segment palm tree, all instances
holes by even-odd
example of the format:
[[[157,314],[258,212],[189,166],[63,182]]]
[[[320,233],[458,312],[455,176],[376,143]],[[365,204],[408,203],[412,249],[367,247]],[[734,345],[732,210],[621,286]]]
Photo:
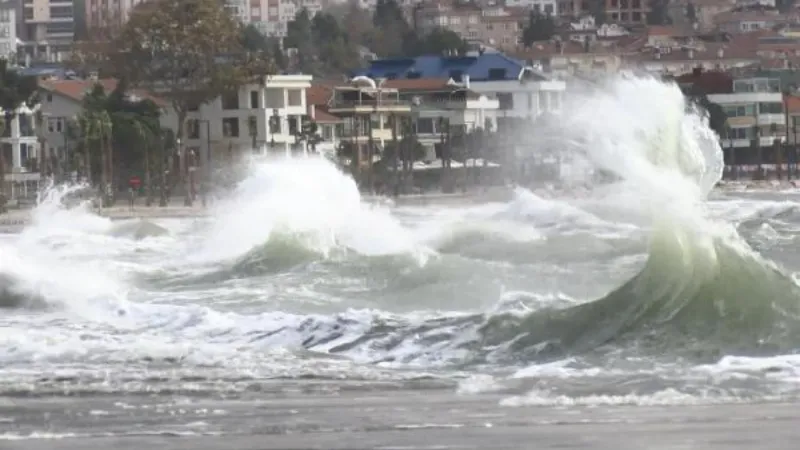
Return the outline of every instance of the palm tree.
[[[106,110],[102,109],[102,104],[96,104],[91,100],[84,101],[84,110],[77,116],[83,142],[84,156],[88,164],[89,181],[97,179],[95,172],[96,162],[98,162],[101,182],[98,187],[104,206],[110,206],[113,198],[111,163],[111,135],[113,130],[111,118]]]
[[[154,194],[152,179],[152,154],[157,145],[161,130],[157,118],[128,111],[121,111],[113,114],[114,127],[118,130],[124,127],[128,127],[131,131],[136,140],[137,146],[143,149],[143,154],[145,173],[145,183],[147,191],[146,205],[151,206],[153,202]]]

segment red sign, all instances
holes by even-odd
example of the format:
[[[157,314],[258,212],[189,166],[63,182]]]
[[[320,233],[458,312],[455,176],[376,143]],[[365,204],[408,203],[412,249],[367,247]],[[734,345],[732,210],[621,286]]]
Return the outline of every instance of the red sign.
[[[141,180],[138,176],[134,176],[129,179],[129,185],[134,188],[139,188],[141,185]]]

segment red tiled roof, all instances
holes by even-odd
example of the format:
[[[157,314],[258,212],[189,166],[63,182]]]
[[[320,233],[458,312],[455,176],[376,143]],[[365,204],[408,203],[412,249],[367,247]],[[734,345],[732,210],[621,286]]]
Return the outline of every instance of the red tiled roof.
[[[343,119],[330,113],[323,108],[316,108],[315,113],[314,120],[319,123],[339,123],[343,121]]]
[[[443,78],[418,78],[416,79],[394,79],[384,82],[383,87],[394,89],[401,91],[422,91],[445,90],[451,89],[451,85],[448,85],[449,79]]]
[[[791,114],[795,114],[800,113],[800,96],[790,95],[785,97],[785,99],[788,111]]]
[[[100,80],[66,80],[42,81],[39,85],[42,89],[65,96],[77,102],[81,102],[86,94],[97,84],[101,85],[106,93],[112,92],[117,86],[117,80],[111,79],[104,79]],[[167,105],[164,100],[145,91],[131,88],[129,92],[142,98],[148,99],[163,107]]]
[[[324,106],[328,104],[331,98],[333,90],[333,86],[320,84],[315,84],[306,90],[306,100],[308,105]]]

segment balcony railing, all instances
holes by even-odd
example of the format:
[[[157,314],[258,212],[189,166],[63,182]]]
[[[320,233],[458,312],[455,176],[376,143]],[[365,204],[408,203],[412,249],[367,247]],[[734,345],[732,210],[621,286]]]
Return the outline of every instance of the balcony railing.
[[[352,100],[338,99],[334,98],[332,102],[332,108],[344,108],[367,107],[397,106],[406,106],[410,107],[411,103],[407,101],[395,99],[364,99]]]

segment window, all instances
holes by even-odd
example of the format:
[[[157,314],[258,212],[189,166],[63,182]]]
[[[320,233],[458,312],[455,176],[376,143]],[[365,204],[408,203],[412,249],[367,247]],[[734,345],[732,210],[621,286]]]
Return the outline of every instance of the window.
[[[723,108],[725,112],[727,117],[751,117],[755,115],[755,105],[749,105],[727,106]]]
[[[637,9],[641,8],[641,0],[632,0],[632,7]]]
[[[23,15],[24,19],[29,20],[33,20],[34,16],[34,12],[32,7],[25,7]]]
[[[288,91],[288,106],[302,106],[302,95],[303,91],[298,89],[292,89]]]
[[[221,98],[222,102],[222,109],[227,110],[235,110],[239,108],[239,103],[238,92],[233,92],[229,93],[223,94]]]
[[[187,139],[200,139],[200,133],[199,120],[195,119],[188,119],[186,123],[187,132]]]
[[[767,103],[762,101],[759,105],[759,114],[783,114],[783,104],[779,102],[773,102]]]
[[[637,22],[641,21],[643,17],[641,13],[639,12],[633,12],[632,15],[632,21],[637,21]]]
[[[250,94],[250,108],[253,109],[258,109],[259,107],[259,91],[251,91]]]
[[[745,127],[741,128],[729,128],[728,139],[738,139],[736,140],[750,139],[753,134],[750,127]]]
[[[273,134],[279,134],[282,132],[281,129],[282,128],[281,123],[280,116],[279,116],[274,115],[269,118],[270,128],[270,133]]]
[[[60,133],[64,131],[64,122],[63,118],[58,117],[56,118],[52,118],[48,119],[48,131],[51,133]]]
[[[73,18],[73,9],[71,5],[69,6],[50,6],[50,18]]]
[[[417,134],[434,134],[434,128],[433,119],[427,118],[422,118],[417,120]]]
[[[74,22],[55,22],[51,23],[47,23],[46,30],[48,34],[60,34],[73,33],[74,27]]]
[[[239,123],[239,118],[222,118],[223,134],[224,137],[231,137],[236,138],[240,136]]]
[[[506,75],[506,69],[498,68],[491,68],[493,69],[489,69],[488,76],[489,80],[501,80],[505,79]]]
[[[509,110],[513,109],[513,95],[510,93],[497,93],[497,97],[499,104],[499,110]]]
[[[331,141],[333,138],[333,131],[332,126],[328,125],[326,125],[321,127],[322,131],[322,139],[326,141]]]
[[[554,14],[554,5],[552,4],[548,4],[544,5],[544,10],[545,14],[549,16]]]

